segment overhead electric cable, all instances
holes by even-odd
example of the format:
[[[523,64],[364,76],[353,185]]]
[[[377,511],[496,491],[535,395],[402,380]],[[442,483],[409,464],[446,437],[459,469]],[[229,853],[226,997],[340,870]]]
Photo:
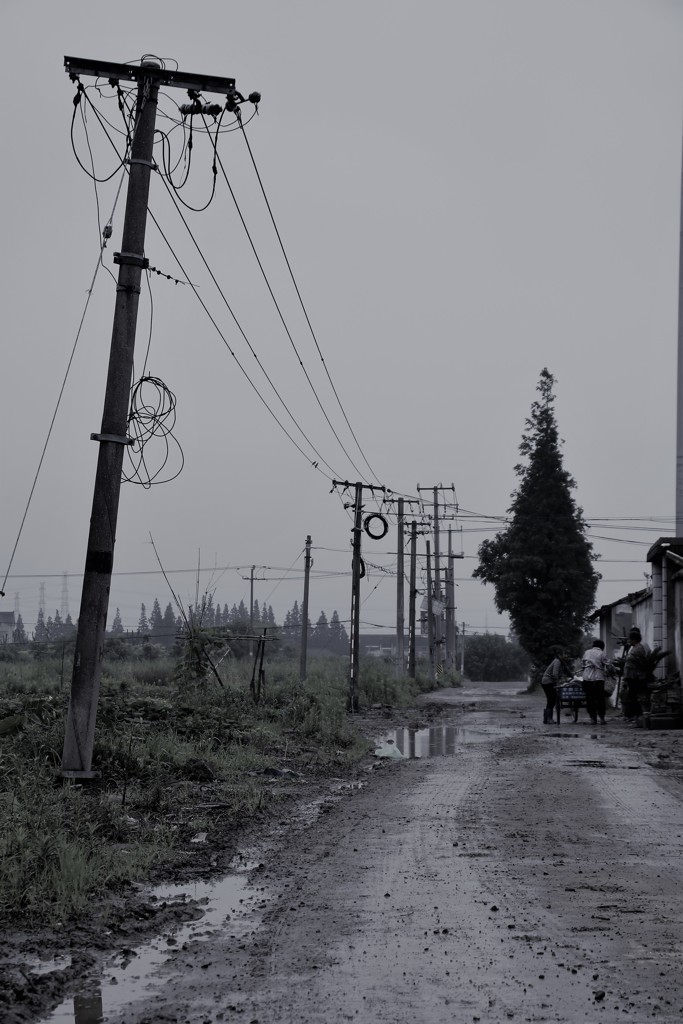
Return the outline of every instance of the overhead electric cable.
[[[240,323],[236,315],[208,263],[185,217],[175,201],[173,193],[162,175],[162,180],[173,203],[197,251],[238,330],[281,405],[301,435],[306,441],[322,463],[327,467],[334,477],[335,471],[313,443],[298,422],[262,363]],[[237,359],[234,352],[227,346],[233,357]],[[196,289],[191,285],[196,294]],[[178,259],[173,252],[174,258]],[[155,219],[155,224],[159,225]]]
[[[334,395],[354,441],[371,475],[376,480],[380,480],[369,462],[359,442],[348,418],[321,351],[320,347],[297,283],[270,205],[244,126],[240,119],[240,125],[242,129],[242,134],[269,214],[288,270],[306,321]]]
[[[194,294],[228,350],[233,357],[243,375],[269,413],[278,425],[295,447],[303,456],[310,465],[324,476],[331,481],[334,476],[334,472],[324,458],[320,455],[315,447],[298,424],[272,384],[271,384],[288,414],[293,420],[295,424],[313,451],[328,468],[333,474],[332,478],[322,470],[317,462],[311,460],[307,454],[289,432],[273,410],[269,405],[241,363],[238,357],[230,345],[227,339],[201,297],[196,287],[190,279],[183,265],[157,220],[152,211],[148,208],[149,215],[185,277]],[[243,335],[248,345],[249,343],[245,335]],[[216,283],[217,288],[220,290],[220,286]],[[210,275],[211,272],[207,265]],[[182,220],[182,214],[179,210]],[[191,238],[192,234],[190,230]]]
[[[219,154],[216,151],[216,157],[227,186],[265,283],[288,339],[311,390],[335,438],[357,474],[366,482],[368,481],[351,456],[338,434],[327,413],[301,357],[295,342],[276,297],[243,215],[239,204]]]
[[[87,295],[86,300],[55,406],[36,471],[6,571],[0,590],[0,596],[4,596],[4,590],[13,562],[43,463],[75,354],[100,267],[103,266],[102,259],[102,253],[107,244],[109,235],[103,236],[95,269]],[[110,225],[114,215],[120,192],[119,186],[108,223]]]

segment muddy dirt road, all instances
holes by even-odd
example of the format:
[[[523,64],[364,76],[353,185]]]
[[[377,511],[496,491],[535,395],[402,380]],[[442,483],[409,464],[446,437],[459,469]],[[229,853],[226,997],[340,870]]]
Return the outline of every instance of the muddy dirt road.
[[[436,698],[450,706],[436,728],[416,736],[399,731],[391,745],[421,756],[379,761],[365,785],[301,819],[265,854],[244,895],[243,913],[178,943],[169,935],[170,955],[154,971],[133,961],[128,970],[143,983],[109,1009],[105,991],[103,1016],[71,1015],[77,1024],[101,1020],[131,1023],[240,1021],[262,1024],[368,1022],[553,1022],[680,1021],[683,1016],[683,965],[681,961],[683,870],[683,740],[677,732],[633,731],[615,717],[602,728],[564,718],[560,727],[541,725],[541,698],[522,694],[512,684],[470,684],[464,689],[442,691]]]

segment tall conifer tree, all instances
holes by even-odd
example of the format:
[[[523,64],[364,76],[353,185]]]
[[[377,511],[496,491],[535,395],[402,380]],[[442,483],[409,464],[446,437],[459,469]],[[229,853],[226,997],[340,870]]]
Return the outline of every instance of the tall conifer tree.
[[[176,619],[171,602],[169,602],[164,611],[162,623],[162,628],[166,636],[169,643],[172,641],[176,626]]]
[[[480,564],[472,575],[494,585],[496,608],[509,613],[514,633],[532,661],[537,674],[549,662],[553,646],[563,647],[568,653],[577,654],[586,618],[593,606],[599,575],[595,570],[591,543],[587,539],[583,512],[571,494],[577,483],[564,468],[554,408],[554,376],[544,367],[537,386],[540,398],[533,402],[519,448],[524,462],[514,467],[520,484],[512,496],[508,526],[493,539],[484,541],[478,550]]]
[[[146,612],[146,607],[143,602],[141,605],[140,615],[137,630],[138,635],[145,635],[149,633],[149,624]]]
[[[151,633],[158,636],[163,630],[163,618],[159,602],[156,597],[154,600],[152,611],[148,622]]]

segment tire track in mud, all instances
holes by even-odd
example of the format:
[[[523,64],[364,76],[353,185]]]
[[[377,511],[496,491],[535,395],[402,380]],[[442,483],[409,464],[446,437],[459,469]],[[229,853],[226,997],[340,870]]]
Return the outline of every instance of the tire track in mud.
[[[679,856],[683,819],[680,798],[665,792],[637,754],[602,745],[596,761],[594,737],[585,735],[558,745],[553,738],[531,746],[522,738],[507,743],[513,764],[518,747],[516,775],[494,763],[489,788],[481,803],[497,834],[509,826],[502,879],[513,894],[527,890],[531,896],[522,921],[547,940],[553,962],[553,1004],[557,1020],[591,1020],[592,1016],[581,1017],[580,982],[582,978],[589,996],[602,991],[599,1020],[647,1019],[680,1020],[683,995],[677,975],[681,870]],[[569,1004],[556,990],[563,971],[576,971],[573,998]],[[487,822],[481,814],[476,826],[479,835],[486,834]]]

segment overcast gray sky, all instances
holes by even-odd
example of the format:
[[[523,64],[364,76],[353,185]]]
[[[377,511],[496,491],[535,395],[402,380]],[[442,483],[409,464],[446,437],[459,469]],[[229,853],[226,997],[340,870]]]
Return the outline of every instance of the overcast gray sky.
[[[556,407],[565,457],[603,563],[599,604],[644,585],[648,544],[674,530],[676,337],[683,74],[683,7],[672,0],[347,0],[262,0],[258,4],[130,2],[4,0],[2,54],[4,157],[1,168],[3,341],[0,368],[1,493],[0,577],[5,575],[96,265],[99,239],[94,186],[75,161],[70,135],[74,87],[63,69],[64,54],[120,62],[153,53],[185,70],[234,77],[241,92],[262,91],[260,114],[246,128],[250,144],[328,370],[375,479],[395,491],[415,495],[417,485],[454,484],[458,505],[486,517],[503,516],[516,483],[517,448],[542,367],[557,376]],[[196,563],[219,603],[249,601],[248,566],[270,566],[254,593],[281,617],[301,595],[304,537],[312,535],[316,572],[348,574],[350,523],[322,462],[317,471],[286,437],[247,382],[190,288],[152,275],[153,311],[148,372],[163,379],[177,397],[176,434],[186,462],[177,480],[151,489],[123,486],[109,621],[118,605],[127,628],[136,627],[141,601],[171,599],[157,572],[150,532],[163,562],[184,601],[193,601]],[[62,572],[69,571],[69,612],[77,617],[97,451],[89,436],[100,427],[114,300],[114,281],[100,270],[48,449],[0,607],[11,611],[17,592],[26,625],[34,624],[43,580],[48,615],[61,606]],[[320,410],[272,304],[227,187],[220,174],[213,204],[187,220],[252,346],[310,441],[342,480],[359,478]],[[222,134],[219,153],[306,370],[351,459],[371,478],[338,407],[289,280],[241,135]],[[146,247],[151,265],[182,279],[176,255],[273,411],[278,405],[214,286],[158,175],[153,177],[149,203],[172,247],[149,225]],[[490,524],[464,517],[456,617],[476,629],[504,628],[490,589],[469,578]],[[361,620],[394,627],[396,582],[390,572],[365,579]],[[312,580],[310,613],[349,615],[350,578],[343,575]],[[198,204],[211,189],[211,155],[197,142],[186,197]],[[103,177],[116,167],[116,157],[91,112],[87,125],[97,172]],[[142,289],[136,362],[139,374],[150,335],[150,295]],[[395,567],[394,531],[384,541],[365,543],[365,557],[374,564]],[[119,175],[97,189],[103,223],[111,212],[119,180]],[[120,199],[104,264],[120,246],[124,206]],[[118,127],[116,103],[91,91],[92,102]],[[84,163],[90,158],[78,119],[75,146]],[[170,90],[161,104],[168,115],[185,97]]]

